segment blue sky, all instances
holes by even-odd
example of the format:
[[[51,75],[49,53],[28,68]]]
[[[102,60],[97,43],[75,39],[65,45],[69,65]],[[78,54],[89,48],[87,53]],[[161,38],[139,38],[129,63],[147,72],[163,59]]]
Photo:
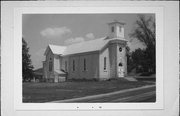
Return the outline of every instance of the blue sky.
[[[135,21],[138,19],[137,14],[23,14],[23,23],[22,27],[23,31],[22,34],[30,49],[29,54],[30,52],[32,63],[35,69],[43,67],[42,66],[42,61],[45,59],[43,54],[48,44],[63,45],[67,45],[80,42],[96,39],[107,36],[108,34],[108,27],[107,23],[111,22],[115,20],[121,21],[126,23],[125,27],[125,38],[128,40],[132,39],[134,40],[128,43],[130,47],[131,51],[132,51],[137,48],[143,48],[143,47],[142,43],[141,43],[135,39],[129,37],[129,33],[131,33],[134,28],[135,24]],[[148,18],[148,16],[155,16],[151,14],[146,14]]]

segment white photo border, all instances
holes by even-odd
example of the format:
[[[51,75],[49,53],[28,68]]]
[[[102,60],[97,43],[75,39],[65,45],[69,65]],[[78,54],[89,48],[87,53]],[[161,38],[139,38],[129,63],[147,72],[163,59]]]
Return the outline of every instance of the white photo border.
[[[164,31],[163,7],[81,7],[77,6],[79,7],[27,7],[15,8],[14,11],[14,109],[17,110],[111,110],[132,109],[151,109],[149,110],[156,109],[163,109],[164,107],[163,82],[163,52],[163,29]],[[25,14],[38,14],[36,13],[41,14],[91,14],[95,14],[120,13],[127,13],[125,14],[131,13],[129,14],[138,13],[154,13],[156,18],[156,73],[156,102],[154,103],[23,103],[22,100],[23,96],[22,95],[22,78],[18,78],[23,76],[22,75],[22,15]]]

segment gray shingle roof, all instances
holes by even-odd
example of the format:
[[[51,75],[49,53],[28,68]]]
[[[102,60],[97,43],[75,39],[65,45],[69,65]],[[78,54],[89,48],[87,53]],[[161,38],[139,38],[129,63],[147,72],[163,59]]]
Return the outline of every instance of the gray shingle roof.
[[[70,45],[66,46],[65,46],[49,45],[49,47],[53,53],[54,54],[60,55],[64,56],[73,54],[82,53],[96,51],[102,50],[101,49],[111,40],[113,39],[107,39],[107,37],[102,37],[104,38],[96,39],[92,40],[83,42]],[[121,40],[125,41],[127,41],[122,38]],[[118,38],[113,38],[116,39]]]
[[[67,46],[66,50],[64,51],[63,55],[68,55],[72,54],[81,53],[88,52],[97,51],[101,49],[103,49],[101,48],[105,46],[104,45],[108,43],[108,40],[103,40],[106,38],[104,37],[105,38],[96,39],[92,40],[79,43],[74,44]]]
[[[53,53],[54,54],[60,55],[61,53],[61,56],[64,52],[66,48],[66,46],[61,46],[53,45],[49,44],[47,49],[46,49],[45,54],[46,54],[48,50],[47,50],[49,47]]]

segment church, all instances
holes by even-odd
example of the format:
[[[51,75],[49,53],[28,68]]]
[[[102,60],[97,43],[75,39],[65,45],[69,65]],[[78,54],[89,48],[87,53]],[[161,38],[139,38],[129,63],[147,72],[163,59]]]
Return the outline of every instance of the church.
[[[127,41],[124,36],[124,25],[126,24],[118,21],[114,21],[110,23],[108,23],[108,33],[106,37],[104,37],[97,39],[87,41],[70,45],[66,46],[48,45],[44,54],[45,56],[45,61],[43,61],[43,78],[53,80],[53,82],[58,82],[65,81],[69,79],[85,79],[89,80],[93,79],[102,80],[107,80],[111,78],[121,78],[126,76],[127,74],[127,64],[126,49]]]

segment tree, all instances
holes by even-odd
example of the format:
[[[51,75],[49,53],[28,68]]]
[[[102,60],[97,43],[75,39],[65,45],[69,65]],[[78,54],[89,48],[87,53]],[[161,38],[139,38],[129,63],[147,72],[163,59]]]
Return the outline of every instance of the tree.
[[[135,67],[134,66],[131,55],[130,48],[127,44],[126,48],[126,52],[127,62],[127,71],[128,73],[132,71],[131,70]]]
[[[136,71],[137,73],[142,72],[148,72],[149,66],[148,59],[146,59],[146,50],[144,49],[139,49],[141,48],[137,49],[134,51],[133,51],[131,55],[132,59],[133,62],[136,69]]]
[[[145,59],[144,59],[146,63],[145,65],[148,65],[148,72],[155,73],[156,68],[155,49],[155,22],[153,18],[154,17],[148,17],[148,19],[146,19],[145,15],[138,15],[138,19],[135,24],[136,24],[136,26],[132,33],[131,32],[130,37],[132,37],[137,39],[141,42],[146,46],[146,48],[144,52],[144,55]]]
[[[29,51],[29,49],[27,45],[27,43],[24,39],[23,37],[22,40],[22,69],[23,81],[30,81],[33,77],[33,66],[31,62]]]

